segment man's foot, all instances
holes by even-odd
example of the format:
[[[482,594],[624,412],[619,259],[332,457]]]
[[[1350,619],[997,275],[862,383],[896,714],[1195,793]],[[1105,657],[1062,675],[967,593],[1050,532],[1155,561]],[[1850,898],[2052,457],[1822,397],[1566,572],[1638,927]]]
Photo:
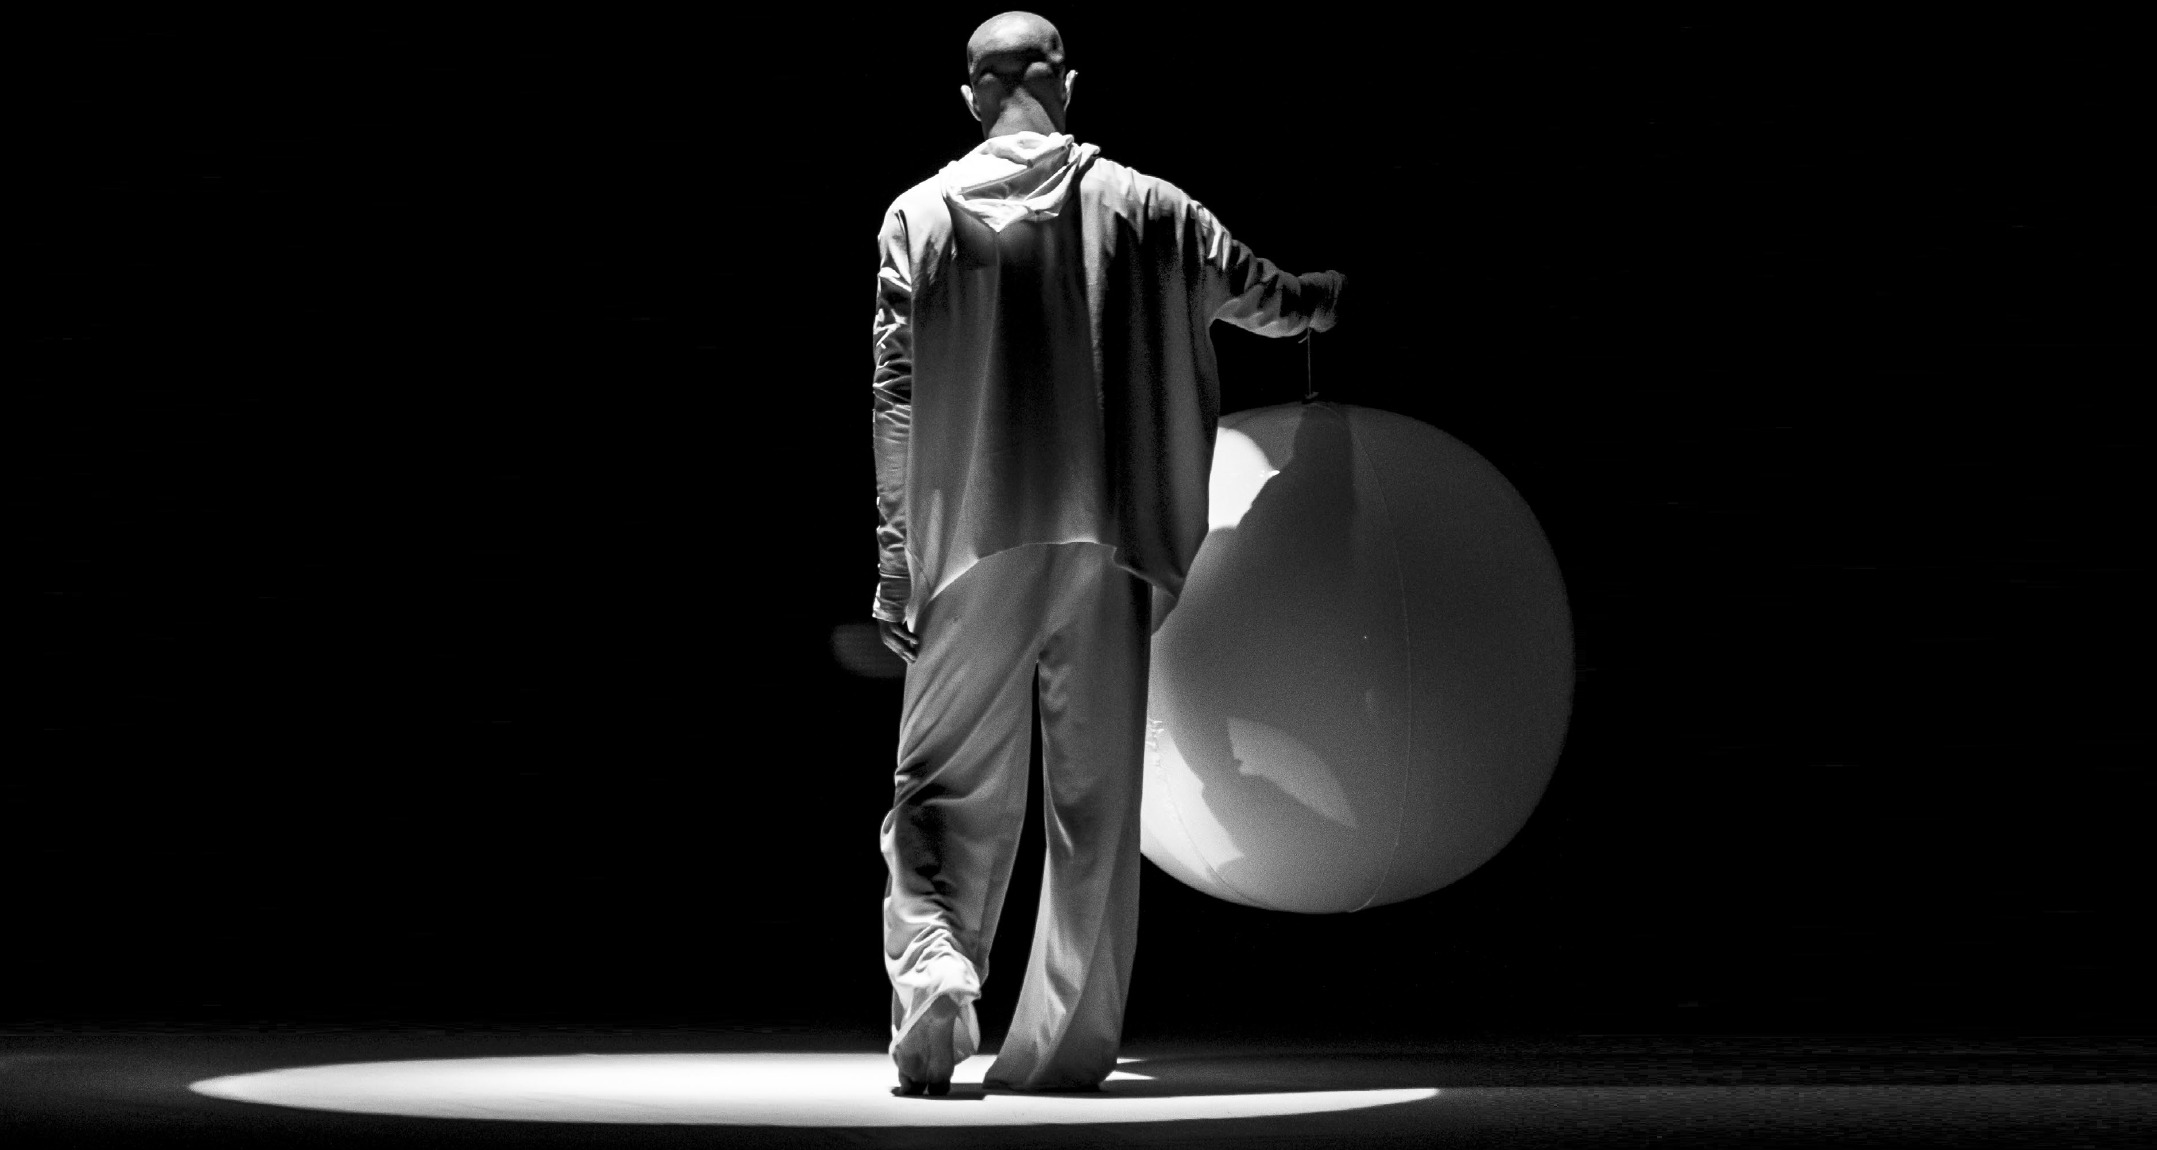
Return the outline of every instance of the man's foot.
[[[892,1093],[901,1096],[918,1096],[925,1092],[932,1096],[948,1095],[954,1067],[954,1028],[959,1016],[959,1006],[948,996],[938,996],[903,1039],[895,1055],[901,1083]]]

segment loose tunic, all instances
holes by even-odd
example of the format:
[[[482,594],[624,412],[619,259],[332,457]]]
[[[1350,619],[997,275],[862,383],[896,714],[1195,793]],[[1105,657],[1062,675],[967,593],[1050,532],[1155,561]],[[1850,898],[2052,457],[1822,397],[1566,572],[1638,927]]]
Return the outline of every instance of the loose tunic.
[[[1343,280],[1337,273],[1291,276],[1237,242],[1210,212],[1176,186],[1107,159],[1068,135],[1025,132],[992,138],[894,200],[880,227],[873,382],[879,561],[874,617],[914,626],[920,607],[982,558],[1029,543],[1095,542],[1115,547],[1116,563],[1150,585],[1155,630],[1171,611],[1207,528],[1207,491],[1219,404],[1218,371],[1208,328],[1218,318],[1275,338],[1331,327]]]

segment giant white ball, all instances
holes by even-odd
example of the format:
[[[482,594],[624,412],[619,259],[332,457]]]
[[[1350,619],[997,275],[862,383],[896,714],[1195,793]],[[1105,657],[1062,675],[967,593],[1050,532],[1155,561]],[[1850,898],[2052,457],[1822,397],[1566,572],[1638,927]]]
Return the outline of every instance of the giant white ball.
[[[1462,442],[1427,424],[1383,410],[1321,402],[1249,410],[1222,417],[1211,477],[1210,527],[1177,606],[1153,639],[1142,816],[1142,853],[1185,884],[1232,902],[1298,913],[1346,912],[1415,898],[1461,878],[1494,856],[1526,822],[1548,784],[1565,739],[1574,682],[1571,618],[1557,561],[1529,506],[1497,469]]]

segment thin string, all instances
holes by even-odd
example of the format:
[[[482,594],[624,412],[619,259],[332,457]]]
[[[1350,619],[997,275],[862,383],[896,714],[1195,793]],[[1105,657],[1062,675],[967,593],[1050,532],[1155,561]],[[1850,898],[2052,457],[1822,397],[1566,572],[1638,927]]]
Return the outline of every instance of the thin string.
[[[1311,329],[1307,327],[1302,337],[1306,352],[1306,390],[1302,402],[1306,404],[1315,402],[1317,396],[1312,365],[1312,355],[1313,333]]]

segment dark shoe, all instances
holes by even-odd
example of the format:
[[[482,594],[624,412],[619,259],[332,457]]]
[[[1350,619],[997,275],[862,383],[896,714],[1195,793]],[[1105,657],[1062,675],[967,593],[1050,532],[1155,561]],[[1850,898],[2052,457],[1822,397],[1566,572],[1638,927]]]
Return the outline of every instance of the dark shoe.
[[[947,1095],[955,1065],[954,1029],[959,1017],[959,1006],[948,996],[939,996],[902,1040],[895,1055],[901,1085],[892,1091],[896,1096]]]
[[[919,1096],[925,1093],[932,1096],[943,1096],[949,1093],[950,1085],[948,1081],[938,1084],[908,1076],[902,1072],[900,1075],[901,1085],[892,1089],[893,1096]]]

